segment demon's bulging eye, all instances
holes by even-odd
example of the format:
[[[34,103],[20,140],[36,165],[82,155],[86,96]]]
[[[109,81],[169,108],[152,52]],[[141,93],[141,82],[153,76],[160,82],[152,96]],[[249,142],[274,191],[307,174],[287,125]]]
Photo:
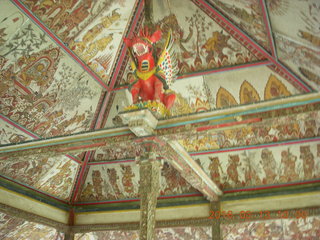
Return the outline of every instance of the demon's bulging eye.
[[[148,46],[142,43],[137,43],[133,45],[133,50],[136,55],[141,56],[144,54],[146,54],[148,51]]]

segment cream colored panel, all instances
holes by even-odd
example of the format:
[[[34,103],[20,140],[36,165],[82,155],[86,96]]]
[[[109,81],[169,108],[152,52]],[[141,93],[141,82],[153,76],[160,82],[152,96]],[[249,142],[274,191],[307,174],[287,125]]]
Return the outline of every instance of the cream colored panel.
[[[13,192],[0,187],[0,203],[2,203],[12,207],[44,217],[56,221],[67,224],[68,222],[68,212],[62,210],[40,202]]]

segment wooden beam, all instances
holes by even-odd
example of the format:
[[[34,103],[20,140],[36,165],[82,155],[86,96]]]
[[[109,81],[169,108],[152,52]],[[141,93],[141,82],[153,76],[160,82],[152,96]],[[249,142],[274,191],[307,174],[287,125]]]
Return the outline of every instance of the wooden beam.
[[[113,147],[122,142],[122,143],[135,140],[136,138],[127,126],[117,128],[96,130],[97,131],[74,134],[69,136],[57,137],[46,139],[37,140],[21,143],[2,146],[0,148],[0,161],[9,160],[10,157],[18,157],[32,155],[42,154],[55,156],[57,153],[64,154],[68,153],[79,152],[79,148],[84,151],[95,150],[105,146]],[[320,102],[320,92],[291,97],[267,101],[250,105],[238,106],[231,108],[183,116],[171,119],[163,120],[159,121],[155,132],[157,136],[166,138],[172,136],[176,138],[184,138],[185,134],[196,133],[195,128],[193,128],[192,124],[198,124],[213,121],[217,124],[224,122],[226,118],[231,120],[236,118],[243,115],[294,107]],[[176,127],[180,127],[179,133],[170,130]]]

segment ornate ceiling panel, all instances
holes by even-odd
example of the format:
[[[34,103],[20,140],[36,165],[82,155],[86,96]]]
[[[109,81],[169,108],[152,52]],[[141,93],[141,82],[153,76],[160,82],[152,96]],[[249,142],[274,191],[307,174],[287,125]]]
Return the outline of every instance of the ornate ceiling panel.
[[[290,67],[292,71],[315,89],[319,90],[320,80],[319,81],[320,69],[319,65],[320,61],[319,55],[320,51],[319,23],[320,25],[320,5],[317,0],[293,1],[281,0],[283,1],[267,1],[268,11],[269,9],[271,23],[274,34],[279,59],[289,67]],[[295,24],[289,24],[293,22]]]
[[[79,164],[67,157],[62,155],[58,155],[55,157],[22,157],[0,162],[0,173],[2,178],[11,180],[20,184],[28,188],[36,189],[41,192],[58,199],[67,200],[70,198],[79,168]]]
[[[0,238],[4,240],[30,239],[44,240],[51,239],[63,239],[64,235],[63,233],[59,233],[55,228],[49,227],[44,225],[26,221],[16,217],[12,217],[4,213],[0,213]]]
[[[109,200],[119,200],[130,199],[139,197],[139,167],[135,162],[129,161],[124,161],[117,163],[106,164],[100,165],[91,165],[80,197],[80,202],[104,201]],[[173,167],[166,163],[162,167],[161,178],[160,195],[177,195],[183,193],[196,192],[180,175]]]
[[[26,133],[21,130],[20,130],[15,126],[9,123],[8,123],[6,118],[0,115],[0,127],[1,125],[0,134],[0,143],[1,145],[13,143],[21,142],[33,139],[33,138]]]
[[[164,32],[164,38],[154,46],[160,52],[169,29],[173,31],[179,71],[178,80],[171,86],[177,97],[170,117],[161,121],[155,132],[166,140],[177,140],[201,166],[208,175],[226,191],[248,190],[263,187],[278,187],[284,184],[302,185],[312,181],[319,182],[320,176],[320,105],[311,92],[320,90],[319,3],[315,0],[231,0],[192,0],[188,1],[170,0],[166,1],[153,1],[153,22]],[[1,3],[0,16],[0,145],[12,143],[16,156],[25,150],[19,144],[19,153],[13,144],[38,139],[38,145],[33,142],[28,143],[35,156],[12,158],[0,156],[0,186],[24,192],[45,196],[46,202],[61,208],[103,208],[110,203],[126,208],[126,202],[139,200],[139,168],[134,159],[139,152],[128,129],[117,115],[132,101],[127,89],[133,75],[123,37],[131,37],[142,28],[144,21],[144,1],[120,0],[41,1],[25,0],[6,0]],[[266,233],[273,232],[275,239],[285,231],[288,236],[313,237],[313,232],[307,233],[310,226],[318,226],[319,218],[306,219],[306,227],[302,229],[302,222],[292,220],[229,225],[223,227],[225,236],[233,239],[236,234],[264,239]],[[200,195],[171,165],[165,163],[161,171],[161,197],[179,201],[194,193]],[[186,228],[159,229],[157,233],[160,239],[206,239],[211,237],[209,228]],[[19,222],[14,228],[20,233],[5,233],[8,239],[16,239],[20,236],[28,238],[30,228],[38,235],[38,226],[21,227],[26,223]],[[111,231],[103,233],[111,239],[138,239],[137,231],[123,232]],[[97,239],[101,236],[99,232],[77,235],[78,239]],[[73,156],[60,153],[77,151],[83,147],[90,150]],[[9,227],[7,217],[0,214],[0,221]],[[41,157],[42,150],[50,155]],[[92,133],[78,134],[85,131],[96,131]],[[244,228],[253,230],[249,235]],[[46,237],[39,232],[39,239]],[[103,127],[112,129],[99,131]],[[276,106],[272,105],[276,98]]]
[[[17,123],[23,126],[31,132],[45,137],[63,135],[90,129],[91,122],[98,104],[101,87],[73,60],[62,50],[43,32],[32,22],[29,20],[19,26],[14,34],[10,34],[10,30],[4,37],[4,42],[0,51],[1,57],[1,62],[0,66],[1,70],[1,108],[0,113],[9,118],[12,122]],[[6,21],[17,22],[22,21],[26,17],[12,4],[5,5],[8,9],[1,24],[5,25],[4,32],[6,34],[7,29],[12,29],[11,25],[5,26]],[[13,15],[18,17],[12,19],[9,17]]]
[[[227,0],[220,0],[216,1],[210,0],[209,1],[212,5],[223,12],[225,16],[230,17],[234,24],[235,24],[241,29],[245,31],[255,40],[260,44],[267,50],[271,52],[270,44],[268,38],[268,31],[266,27],[266,24],[264,20],[264,14],[262,10],[263,6],[261,5],[261,1],[257,0],[231,0],[233,1]]]
[[[83,61],[105,82],[109,81],[111,72],[118,50],[121,45],[121,40],[125,33],[130,16],[135,6],[135,1],[112,1],[108,0],[100,1],[64,1],[58,4],[52,3],[28,1],[24,1],[25,5],[28,6],[29,10],[44,22],[48,28],[56,34],[63,42],[67,43],[69,48]]]
[[[175,239],[176,240],[195,239],[208,240],[212,239],[211,234],[212,236],[211,227],[178,227],[176,228],[166,228],[156,229],[156,239],[169,240]],[[97,240],[101,239],[118,240],[139,240],[139,231],[99,231],[101,232],[80,233],[75,235],[75,240]]]
[[[320,45],[316,48],[312,48],[310,44],[306,45],[302,45],[299,43],[281,34],[275,33],[275,39],[277,43],[278,56],[280,60],[290,67],[299,77],[305,81],[311,86],[318,91],[320,90],[320,76],[319,78],[320,72],[320,60],[319,56],[320,52]]]
[[[223,189],[239,188],[295,182],[320,178],[320,144],[316,140],[302,141],[306,143],[292,143],[282,146],[277,145],[270,147],[262,146],[257,146],[250,148],[235,149],[235,151],[230,150],[227,154],[223,151],[205,155],[193,156],[200,164],[203,168],[219,186]]]
[[[285,217],[281,219],[276,220],[272,220],[251,222],[246,222],[234,224],[226,224],[222,226],[223,239],[245,239],[249,240],[258,239],[267,239],[270,237],[275,240],[286,239],[316,239],[320,237],[319,226],[320,228],[320,216],[311,216],[304,219],[288,219]]]
[[[208,131],[201,136],[190,136],[187,138],[179,141],[182,146],[189,152],[193,152],[234,147],[280,142],[282,141],[308,138],[315,137],[320,137],[320,133],[318,130],[320,126],[320,111],[315,111],[313,112],[309,112],[296,114],[290,117],[285,116],[277,118],[274,116],[267,120],[259,121],[257,123],[244,126],[225,130],[219,130]],[[257,121],[261,116],[257,115]]]

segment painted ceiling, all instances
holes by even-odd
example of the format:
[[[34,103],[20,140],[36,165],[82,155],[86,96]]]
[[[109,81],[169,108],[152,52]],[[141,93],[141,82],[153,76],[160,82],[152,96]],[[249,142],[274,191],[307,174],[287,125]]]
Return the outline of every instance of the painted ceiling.
[[[123,42],[123,37],[131,37],[141,29],[144,23],[144,0],[91,0],[67,1],[1,0],[0,16],[0,145],[6,145],[94,131],[104,128],[116,128],[123,125],[117,116],[131,101],[127,88],[132,76],[127,49]],[[171,89],[177,93],[177,99],[172,109],[172,118],[180,116],[196,116],[201,113],[243,108],[277,99],[289,99],[291,106],[295,106],[296,98],[320,91],[320,5],[318,0],[189,0],[182,5],[180,0],[153,1],[153,23],[165,33],[172,29],[178,61],[179,74]],[[205,132],[201,135],[191,135],[179,141],[210,177],[226,192],[269,186],[317,181],[320,177],[320,107],[317,103],[281,110],[270,108],[263,112],[247,112],[241,120],[257,119],[253,124]],[[80,149],[69,154],[57,153],[53,155],[40,154],[0,159],[0,184],[25,194],[56,201],[70,206],[100,204],[118,202],[139,201],[139,168],[135,161],[137,149],[128,136],[127,141],[97,148],[93,151],[84,151]],[[201,196],[170,164],[165,163],[161,173],[161,198]],[[272,224],[279,228],[290,228],[294,223],[275,222],[232,228],[227,225],[223,227],[223,233],[231,238],[237,231],[246,234],[240,228],[253,228],[266,233]],[[208,230],[200,229],[169,229],[156,232],[163,237],[182,234],[201,234],[209,239]],[[130,239],[113,232],[109,239]],[[77,239],[98,239],[93,235],[80,235]],[[310,224],[319,224],[319,219],[310,219]],[[5,215],[0,215],[3,220],[8,222]],[[135,240],[135,233],[128,233]]]

